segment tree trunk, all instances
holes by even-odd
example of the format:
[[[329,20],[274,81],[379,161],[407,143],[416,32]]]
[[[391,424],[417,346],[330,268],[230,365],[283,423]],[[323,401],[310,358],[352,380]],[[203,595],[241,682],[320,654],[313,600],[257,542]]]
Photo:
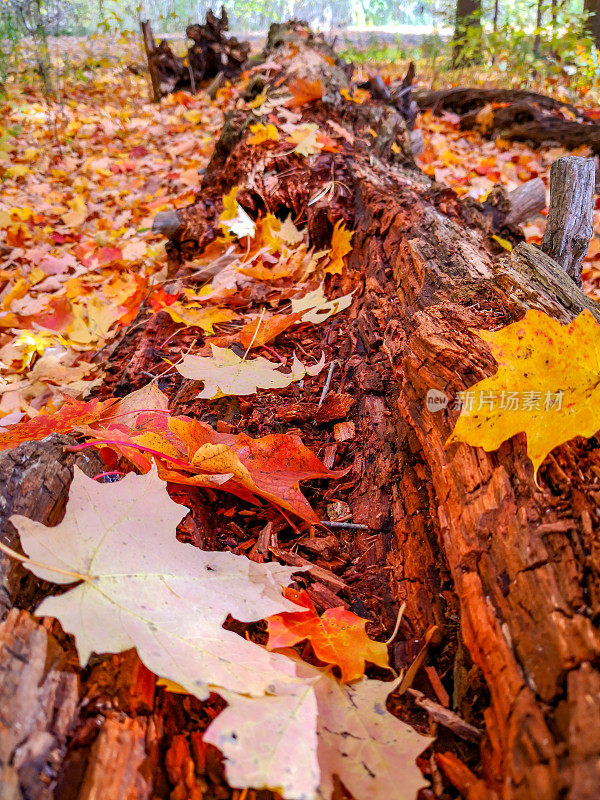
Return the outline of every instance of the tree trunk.
[[[536,32],[534,36],[533,51],[536,56],[539,56],[541,40],[539,29],[540,29],[542,25],[543,11],[543,0],[537,0],[536,17]]]
[[[587,29],[594,42],[596,47],[600,49],[600,4],[599,0],[584,0],[584,10],[589,15],[587,21]]]
[[[457,0],[455,22],[453,56],[453,67],[458,67],[481,60],[478,45],[481,35],[481,0]]]
[[[309,334],[311,351],[339,361],[331,389],[356,400],[349,417],[357,431],[353,441],[337,443],[330,427],[299,416],[287,423],[275,420],[280,409],[299,400],[317,402],[325,377],[308,385],[233,406],[199,401],[193,384],[172,371],[159,385],[171,396],[171,409],[212,421],[224,414],[254,435],[296,427],[331,465],[352,467],[342,483],[324,495],[348,503],[356,528],[315,538],[254,545],[263,553],[318,566],[311,592],[320,607],[346,603],[368,616],[381,639],[393,630],[400,603],[407,605],[394,657],[397,670],[409,667],[433,624],[438,628],[412,690],[394,698],[394,708],[416,720],[432,719],[446,730],[436,746],[443,778],[472,800],[591,800],[600,796],[600,635],[594,623],[600,613],[600,561],[597,541],[600,449],[594,441],[575,440],[556,449],[541,468],[536,486],[521,435],[492,453],[462,445],[445,446],[457,417],[453,399],[497,367],[475,330],[496,328],[519,319],[527,308],[538,308],[564,322],[586,307],[600,320],[599,311],[556,262],[523,240],[501,196],[488,206],[461,202],[451,190],[433,182],[413,165],[408,127],[396,108],[381,101],[358,105],[342,99],[339,88],[349,88],[348,72],[322,41],[296,26],[272,28],[265,57],[282,68],[259,78],[256,91],[271,91],[298,77],[324,84],[323,100],[303,108],[303,120],[336,134],[336,150],[307,158],[247,144],[252,111],[236,110],[227,120],[194,204],[170,217],[170,265],[183,286],[198,281],[186,263],[215,238],[223,191],[239,185],[238,200],[251,215],[267,211],[305,221],[315,250],[328,246],[334,223],[343,220],[355,231],[347,273],[330,281],[337,292],[358,288],[351,310]],[[204,707],[192,698],[163,694],[132,653],[100,659],[82,675],[82,704],[74,709],[72,684],[59,690],[72,699],[61,728],[47,710],[57,701],[43,700],[30,728],[44,732],[44,761],[30,759],[24,772],[15,745],[0,751],[13,784],[27,787],[27,796],[47,798],[54,779],[59,798],[116,800],[159,796],[228,798],[214,751],[202,747],[198,732],[208,723]],[[165,315],[154,315],[145,325],[142,313],[110,354],[102,397],[140,388],[169,355],[191,346],[196,336],[186,329],[172,337],[170,348],[158,349],[176,328]],[[0,631],[0,642],[18,640],[22,657],[11,660],[13,680],[44,688],[48,632],[44,626],[13,610]],[[180,499],[192,508],[179,533],[203,548],[222,547],[228,523],[201,492],[178,489]],[[13,738],[31,695],[1,708],[2,723]],[[501,231],[517,245],[511,255],[499,257],[491,234]],[[54,625],[57,647],[73,659],[71,643]],[[434,389],[451,401],[443,409],[427,402]],[[40,672],[26,675],[34,647]],[[31,764],[50,764],[43,776],[32,774]],[[333,196],[321,194],[333,184]]]

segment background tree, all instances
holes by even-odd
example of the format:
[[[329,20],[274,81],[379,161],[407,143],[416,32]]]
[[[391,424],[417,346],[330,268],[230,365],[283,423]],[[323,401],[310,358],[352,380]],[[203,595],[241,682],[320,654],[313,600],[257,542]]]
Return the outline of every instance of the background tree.
[[[594,41],[596,47],[600,48],[600,0],[584,0],[584,9],[587,13],[589,15],[586,23],[588,30]]]
[[[479,60],[482,28],[481,23],[481,0],[457,0],[454,35],[453,40],[453,62],[456,67]]]

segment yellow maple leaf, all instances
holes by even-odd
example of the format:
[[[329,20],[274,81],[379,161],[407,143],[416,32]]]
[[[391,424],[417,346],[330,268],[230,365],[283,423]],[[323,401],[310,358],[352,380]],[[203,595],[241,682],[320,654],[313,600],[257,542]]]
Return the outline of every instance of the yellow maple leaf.
[[[15,178],[23,177],[26,175],[31,174],[32,170],[24,164],[16,164],[10,166],[7,171],[8,177]]]
[[[513,247],[510,241],[497,235],[492,235],[491,238],[497,242],[501,247],[509,252],[513,250]]]
[[[246,105],[248,109],[254,109],[258,108],[263,105],[267,98],[266,92],[262,92],[256,96],[252,101],[248,101]]]
[[[109,338],[109,331],[122,315],[122,311],[118,307],[110,305],[96,297],[87,297],[84,303],[73,304],[73,320],[68,332],[68,337],[71,342],[85,349]]]
[[[25,331],[18,336],[14,343],[21,351],[22,361],[21,369],[25,369],[30,367],[33,360],[36,355],[42,355],[47,348],[58,341],[63,341],[61,337],[43,332]]]
[[[533,463],[535,475],[546,457],[554,448],[578,435],[590,437],[600,428],[600,327],[591,313],[586,309],[570,323],[563,325],[540,311],[530,309],[521,321],[494,332],[478,331],[478,335],[487,342],[499,366],[496,374],[477,383],[466,392],[461,393],[462,410],[448,443],[463,442],[480,447],[489,452],[498,448],[504,441],[523,431],[527,436],[527,452]]]
[[[70,211],[62,215],[62,219],[65,224],[72,228],[76,228],[82,225],[86,220],[88,213],[87,207],[81,195],[76,195],[74,199],[66,202],[70,209]]]
[[[228,193],[223,196],[223,211],[219,218],[219,226],[228,234],[232,234],[239,238],[248,237],[253,238],[255,233],[256,227],[253,221],[237,201],[237,195],[240,189],[240,186],[234,186]]]
[[[304,123],[296,127],[286,141],[295,145],[293,152],[296,152],[301,155],[306,156],[320,153],[324,145],[316,139],[319,129],[317,125],[313,123]]]
[[[202,112],[198,109],[192,109],[184,112],[183,117],[188,121],[194,124],[198,124],[202,121],[203,117]]]
[[[356,87],[352,93],[346,88],[342,88],[340,91],[341,96],[347,100],[358,104],[362,104],[370,98],[370,91]]]
[[[347,229],[340,220],[334,226],[331,242],[330,258],[330,262],[325,269],[325,273],[336,274],[341,274],[344,262],[344,256],[351,252],[352,248],[350,243],[354,232]]]
[[[174,303],[161,309],[170,315],[173,321],[183,324],[189,327],[193,326],[201,328],[204,332],[210,335],[214,334],[214,325],[219,323],[232,321],[237,318],[237,314],[233,310],[212,307],[206,308],[196,308],[192,306],[187,306],[179,302]]]
[[[278,131],[275,125],[271,123],[267,123],[267,126],[261,123],[257,123],[249,127],[252,135],[248,137],[247,142],[248,144],[259,145],[269,141],[277,141],[279,137]]]

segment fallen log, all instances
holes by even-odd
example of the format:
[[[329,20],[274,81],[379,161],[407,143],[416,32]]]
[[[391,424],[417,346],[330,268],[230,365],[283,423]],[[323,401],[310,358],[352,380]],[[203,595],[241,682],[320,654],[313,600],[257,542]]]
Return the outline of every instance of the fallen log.
[[[267,211],[305,221],[315,250],[329,243],[333,225],[342,219],[355,232],[347,273],[327,279],[335,289],[357,290],[352,309],[309,337],[312,351],[338,361],[333,390],[352,395],[355,438],[346,445],[331,440],[329,428],[306,421],[273,422],[282,399],[317,401],[326,376],[304,388],[260,395],[254,403],[216,405],[197,399],[197,386],[172,372],[159,382],[173,409],[213,423],[223,417],[256,435],[294,426],[336,466],[352,468],[334,495],[348,504],[353,525],[336,534],[341,557],[326,588],[369,617],[382,638],[393,631],[401,602],[407,605],[394,655],[396,669],[408,668],[415,655],[410,646],[435,625],[440,635],[431,645],[452,714],[464,721],[462,735],[452,736],[453,715],[437,761],[447,779],[466,797],[482,800],[591,800],[600,794],[600,672],[600,636],[594,622],[600,612],[600,585],[597,544],[600,449],[594,440],[564,444],[542,465],[536,486],[521,436],[491,454],[461,445],[445,446],[458,412],[451,406],[459,393],[496,369],[488,349],[473,331],[498,327],[519,319],[527,308],[538,308],[565,322],[586,307],[600,320],[598,308],[552,258],[531,245],[519,244],[509,256],[497,257],[491,240],[496,205],[467,204],[415,168],[407,123],[397,109],[380,100],[358,105],[341,97],[340,89],[352,90],[347,73],[325,42],[294,23],[274,30],[265,53],[278,66],[276,83],[263,76],[268,97],[298,78],[323,83],[323,98],[301,109],[302,120],[328,130],[336,149],[304,157],[286,147],[266,149],[247,144],[249,123],[258,119],[253,109],[240,109],[229,117],[194,203],[170,217],[169,262],[192,287],[195,268],[185,264],[215,239],[223,192],[239,185],[238,201],[251,216]],[[199,736],[208,714],[194,698],[163,694],[132,653],[99,659],[82,676],[81,703],[69,721],[69,737],[50,730],[54,743],[51,780],[62,798],[120,800],[124,797],[229,797],[215,753],[202,748]],[[101,397],[125,393],[145,385],[171,351],[158,348],[169,339],[174,354],[193,346],[197,335],[178,331],[164,314],[136,320],[109,357]],[[208,496],[186,490],[181,500],[192,509],[179,532],[202,548],[223,546],[224,519],[217,517]],[[414,686],[423,714],[442,715],[426,680]],[[28,796],[45,797],[46,775],[41,768],[26,787]],[[13,731],[23,707],[16,701],[2,724]],[[447,397],[444,409],[427,403],[432,390]],[[506,208],[497,218],[510,228],[520,221]],[[54,624],[52,632],[68,654],[72,645]],[[291,560],[281,543],[263,551]],[[23,783],[18,771],[9,778],[18,791]],[[12,611],[3,636],[10,637],[15,615]],[[14,747],[6,761],[15,770]],[[19,607],[19,592],[9,600]]]
[[[546,95],[525,90],[511,89],[468,87],[457,87],[441,90],[415,90],[412,95],[422,111],[430,109],[436,114],[443,111],[450,111],[461,116],[473,111],[477,112],[487,105],[492,104],[505,104],[509,105],[521,102],[536,105],[540,108],[552,111],[568,111],[578,119],[582,118],[581,113],[572,105],[564,101],[557,100]]]
[[[507,90],[465,88],[431,91],[417,90],[413,93],[420,110],[430,110],[435,114],[446,110],[460,115],[460,128],[467,130],[476,129],[487,136],[498,135],[510,140],[529,142],[535,146],[555,144],[572,149],[582,146],[589,146],[594,153],[600,152],[600,125],[588,119],[572,105],[540,94],[519,90]]]
[[[484,224],[475,221],[468,206],[450,198],[415,169],[406,146],[399,159],[364,144],[367,113],[362,117],[341,101],[329,103],[326,111],[355,136],[352,146],[340,141],[340,153],[315,157],[309,162],[267,154],[245,144],[245,116],[240,114],[222,152],[208,170],[196,204],[179,212],[182,225],[172,240],[173,256],[185,257],[186,249],[205,245],[215,233],[209,203],[232,184],[242,186],[238,196],[246,211],[304,211],[316,247],[336,220],[344,219],[356,230],[346,286],[363,284],[363,294],[354,306],[352,324],[335,345],[344,362],[343,385],[358,400],[354,419],[362,445],[355,468],[356,483],[349,499],[353,521],[369,525],[378,535],[356,533],[353,546],[360,557],[353,576],[388,565],[389,578],[372,579],[372,591],[380,596],[389,624],[394,617],[394,602],[407,602],[407,615],[414,633],[439,624],[454,655],[454,698],[464,716],[483,679],[490,703],[483,711],[486,733],[477,767],[490,798],[593,798],[600,790],[595,765],[600,754],[600,722],[584,738],[574,720],[589,701],[599,710],[598,695],[581,694],[596,685],[600,637],[591,620],[598,609],[595,590],[592,600],[585,549],[591,547],[597,511],[591,486],[571,465],[583,459],[587,467],[600,462],[600,450],[592,443],[563,445],[542,470],[543,491],[536,488],[521,438],[490,454],[460,446],[444,449],[457,412],[427,409],[427,392],[437,389],[452,398],[495,368],[484,345],[469,331],[518,320],[526,308],[540,308],[565,322],[585,307],[600,314],[554,261],[530,246],[519,245],[511,256],[498,260],[489,255]],[[325,61],[304,76],[332,86],[341,82],[340,72]],[[339,188],[332,200],[306,205],[333,173]],[[305,110],[303,120],[322,121],[321,108]],[[458,613],[461,631],[452,643],[450,619]],[[288,75],[295,75],[293,59],[284,65]],[[557,713],[574,724],[555,725]]]

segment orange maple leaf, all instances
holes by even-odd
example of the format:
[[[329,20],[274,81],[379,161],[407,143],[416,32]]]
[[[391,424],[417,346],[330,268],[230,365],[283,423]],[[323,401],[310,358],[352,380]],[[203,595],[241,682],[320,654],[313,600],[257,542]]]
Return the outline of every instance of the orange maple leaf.
[[[308,104],[320,99],[323,95],[324,88],[320,80],[310,81],[300,77],[289,83],[287,88],[294,96],[284,104],[288,107],[300,106]]]
[[[68,398],[64,405],[55,414],[41,414],[29,420],[17,423],[0,434],[0,450],[11,449],[26,441],[38,441],[53,433],[66,433],[72,430],[74,425],[89,423],[95,419],[100,411],[105,408],[106,404],[100,403],[96,398],[88,402],[84,402]]]
[[[155,459],[160,477],[170,482],[196,486],[218,487],[252,503],[259,496],[309,522],[318,522],[318,518],[299,488],[299,481],[320,478],[336,478],[345,474],[347,470],[335,471],[328,470],[311,450],[306,447],[298,436],[286,434],[273,434],[254,439],[244,434],[221,434],[208,425],[186,416],[168,417],[164,411],[140,413],[132,420],[115,420],[117,415],[77,426],[77,430],[93,439],[84,446],[103,445],[112,447],[132,462],[143,472],[147,472]],[[110,427],[105,425],[106,419],[111,419]]]
[[[350,243],[354,232],[347,229],[340,220],[335,225],[333,230],[331,242],[331,249],[329,254],[330,262],[324,271],[331,274],[341,274],[344,262],[344,256],[351,252],[352,248]]]
[[[312,646],[315,654],[321,661],[339,666],[341,670],[343,682],[348,682],[360,679],[364,674],[366,660],[384,668],[389,667],[387,644],[371,640],[365,633],[366,621],[342,607],[327,609],[320,618],[307,592],[285,588],[284,593],[285,597],[303,608],[297,612],[285,612],[269,617],[267,621],[269,638],[267,644],[267,649],[271,650],[289,647],[307,638]]]

